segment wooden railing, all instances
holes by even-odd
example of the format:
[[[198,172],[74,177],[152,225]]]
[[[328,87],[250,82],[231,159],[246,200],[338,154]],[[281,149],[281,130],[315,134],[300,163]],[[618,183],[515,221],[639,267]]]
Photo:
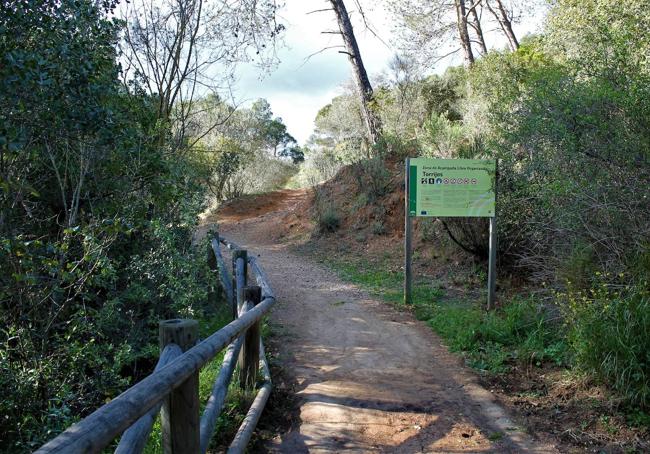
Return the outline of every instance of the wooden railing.
[[[198,322],[191,320],[168,320],[160,322],[159,337],[161,352],[158,363],[153,373],[41,447],[36,453],[99,453],[122,434],[115,452],[121,454],[138,454],[144,449],[159,412],[161,419],[162,444],[165,454],[185,454],[206,453],[219,416],[223,408],[235,367],[239,367],[239,383],[242,388],[258,392],[228,451],[230,453],[243,453],[251,437],[271,392],[271,378],[260,333],[260,321],[275,302],[275,297],[263,270],[255,258],[235,244],[215,234],[210,240],[208,251],[208,264],[214,275],[218,274],[227,302],[235,317],[233,321],[204,340],[198,342]],[[214,383],[203,414],[199,416],[198,376],[201,368],[225,348],[226,350],[219,374]],[[232,250],[232,278],[221,252],[221,244]],[[249,267],[258,286],[248,286],[247,277]],[[212,285],[208,293],[208,301],[216,301],[216,288]],[[258,380],[260,368],[262,379]]]

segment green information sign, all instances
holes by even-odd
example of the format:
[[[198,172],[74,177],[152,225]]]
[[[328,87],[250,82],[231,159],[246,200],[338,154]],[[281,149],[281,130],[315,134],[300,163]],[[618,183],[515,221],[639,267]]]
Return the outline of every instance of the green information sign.
[[[455,217],[493,217],[495,213],[495,198],[496,164],[494,160],[448,159],[411,158],[409,165],[409,210],[410,216]]]

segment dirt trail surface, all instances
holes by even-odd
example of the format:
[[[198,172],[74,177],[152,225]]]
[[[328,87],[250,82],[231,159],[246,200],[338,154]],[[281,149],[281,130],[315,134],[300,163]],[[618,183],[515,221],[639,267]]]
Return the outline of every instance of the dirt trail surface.
[[[278,242],[276,234],[292,209],[307,197],[306,191],[280,191],[223,207],[217,215],[220,233],[256,254],[267,273],[279,300],[271,315],[282,368],[296,386],[299,401],[298,420],[290,431],[280,435],[267,446],[270,452],[348,452],[453,453],[464,452],[515,453],[555,453],[555,447],[534,440],[512,421],[489,392],[478,385],[475,376],[462,365],[459,359],[451,355],[429,328],[412,317],[372,298],[355,286],[344,283],[335,273],[304,256],[291,252],[291,242]],[[215,226],[207,219],[205,229]]]

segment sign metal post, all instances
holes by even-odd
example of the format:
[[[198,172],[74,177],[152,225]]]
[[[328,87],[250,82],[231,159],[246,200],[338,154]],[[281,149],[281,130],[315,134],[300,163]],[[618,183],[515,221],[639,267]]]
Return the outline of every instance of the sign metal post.
[[[487,310],[491,310],[495,305],[496,277],[496,253],[497,249],[496,244],[497,239],[496,228],[496,215],[489,218],[489,250],[488,273],[488,287]]]
[[[406,158],[405,163],[405,191],[404,220],[405,226],[404,255],[405,259],[404,270],[404,303],[407,305],[412,303],[412,271],[411,267],[412,257],[412,222],[409,210],[410,190],[410,158]]]

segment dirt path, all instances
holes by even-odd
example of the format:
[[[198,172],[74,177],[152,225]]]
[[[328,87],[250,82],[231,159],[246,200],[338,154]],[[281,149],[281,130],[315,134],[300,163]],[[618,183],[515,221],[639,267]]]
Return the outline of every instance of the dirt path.
[[[300,453],[305,452],[433,452],[548,453],[557,452],[552,446],[534,441],[511,421],[489,392],[478,385],[474,375],[463,367],[458,358],[450,355],[431,330],[408,314],[398,312],[384,303],[378,302],[359,289],[342,281],[331,271],[305,257],[291,253],[289,245],[269,240],[269,233],[306,193],[282,190],[255,204],[269,208],[254,210],[247,215],[241,209],[227,208],[219,216],[219,231],[259,256],[279,300],[271,315],[280,349],[279,359],[288,376],[296,382],[299,399],[299,421],[292,430],[280,436],[268,446],[270,452]]]

